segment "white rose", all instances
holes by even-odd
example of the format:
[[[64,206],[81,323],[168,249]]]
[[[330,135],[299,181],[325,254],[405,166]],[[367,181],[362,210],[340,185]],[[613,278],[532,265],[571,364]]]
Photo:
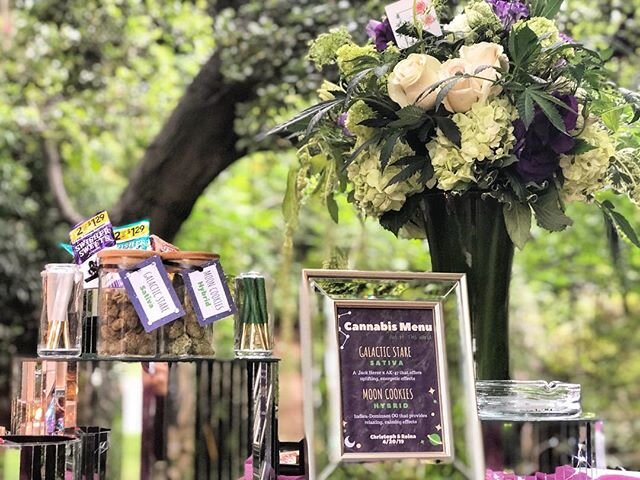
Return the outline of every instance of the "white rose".
[[[459,112],[463,113],[469,111],[473,103],[477,102],[479,98],[479,94],[475,89],[475,85],[470,78],[460,78],[448,93],[443,102],[447,110],[451,112]],[[444,80],[455,76],[455,75],[467,73],[465,62],[460,59],[451,59],[444,63],[441,70],[441,78]]]
[[[435,58],[431,56],[423,54],[410,54],[406,59],[399,62],[395,67],[388,80],[388,93],[390,98],[402,107],[414,104],[426,110],[433,109],[437,95],[437,89],[427,95],[425,93],[431,86],[440,80],[440,75],[441,63]]]
[[[469,46],[462,46],[459,53],[459,57],[469,63],[473,63],[477,66],[491,66],[500,67],[506,70],[508,67],[508,59],[504,53],[504,48],[498,44],[487,42],[483,42]]]
[[[460,50],[460,58],[447,61],[442,68],[442,79],[449,78],[457,74],[464,73],[481,78],[461,78],[450,91],[444,101],[445,108],[452,113],[467,113],[475,102],[486,100],[490,95],[498,95],[502,88],[492,83],[500,77],[495,67],[508,68],[508,60],[504,53],[503,47],[493,43],[483,42],[470,46],[463,46]],[[478,72],[479,67],[490,67]]]

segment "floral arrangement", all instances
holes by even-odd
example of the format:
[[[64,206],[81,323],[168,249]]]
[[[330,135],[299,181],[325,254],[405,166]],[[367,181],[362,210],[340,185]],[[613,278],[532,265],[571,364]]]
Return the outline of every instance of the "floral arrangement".
[[[310,44],[308,58],[333,81],[325,80],[318,93],[321,101],[269,133],[286,133],[297,143],[300,166],[290,177],[284,212],[298,211],[290,205],[310,192],[320,192],[335,220],[338,216],[334,193],[343,191],[364,215],[377,218],[383,226],[397,234],[424,237],[424,225],[419,212],[420,199],[427,194],[465,195],[474,192],[501,202],[508,235],[520,249],[528,240],[533,219],[546,230],[561,231],[572,223],[565,213],[566,202],[579,201],[597,203],[609,221],[640,248],[637,234],[609,200],[599,201],[597,194],[605,190],[627,195],[640,206],[640,157],[633,125],[640,117],[640,95],[620,89],[609,80],[600,55],[563,34],[554,20],[561,8],[562,0],[471,0],[459,15],[441,26],[442,36],[424,26],[437,21],[443,6],[435,1],[413,0],[413,19],[393,31],[389,19],[369,22],[366,30],[370,40],[364,45],[356,43],[346,27],[323,33]],[[397,36],[411,39],[409,48],[399,49]]]

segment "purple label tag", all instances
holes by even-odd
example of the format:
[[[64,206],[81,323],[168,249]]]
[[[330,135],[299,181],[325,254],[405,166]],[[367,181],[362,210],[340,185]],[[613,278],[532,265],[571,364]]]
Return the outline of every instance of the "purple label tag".
[[[125,289],[141,321],[146,332],[150,332],[157,328],[185,315],[184,311],[172,286],[165,268],[159,256],[154,256],[139,263],[131,270],[121,269],[119,273]]]
[[[185,271],[181,273],[183,277],[186,289],[193,305],[194,310],[200,324],[204,326],[231,315],[237,311],[229,290],[224,272],[220,263],[217,259],[204,265],[201,270]]]

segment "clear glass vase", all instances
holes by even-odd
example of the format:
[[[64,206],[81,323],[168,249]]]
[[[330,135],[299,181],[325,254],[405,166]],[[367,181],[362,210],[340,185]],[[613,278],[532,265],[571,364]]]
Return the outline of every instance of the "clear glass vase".
[[[517,419],[517,420],[543,418],[548,419],[558,418],[565,419],[579,416],[582,412],[581,405],[581,385],[558,382],[534,381],[477,381],[476,388],[479,417],[484,420],[498,419],[503,420]]]

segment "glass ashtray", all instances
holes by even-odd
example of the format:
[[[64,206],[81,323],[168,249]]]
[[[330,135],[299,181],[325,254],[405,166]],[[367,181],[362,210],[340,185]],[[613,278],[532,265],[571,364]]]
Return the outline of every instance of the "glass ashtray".
[[[579,417],[582,413],[581,404],[581,386],[577,384],[572,384],[560,382],[532,381],[504,381],[491,380],[476,382],[476,389],[478,408],[478,414],[481,420],[541,420],[564,419]]]

